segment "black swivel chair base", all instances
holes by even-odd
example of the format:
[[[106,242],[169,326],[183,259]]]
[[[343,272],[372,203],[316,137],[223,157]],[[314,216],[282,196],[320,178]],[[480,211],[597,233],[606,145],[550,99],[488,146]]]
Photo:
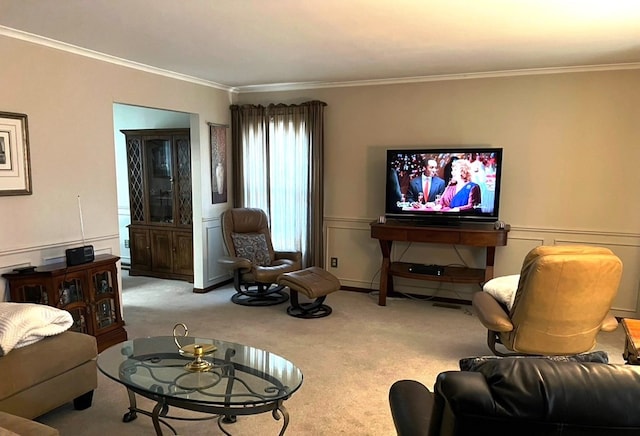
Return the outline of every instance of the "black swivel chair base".
[[[291,316],[299,318],[309,319],[325,317],[332,313],[332,309],[330,306],[323,304],[326,296],[320,297],[309,303],[299,303],[298,295],[298,291],[291,290],[291,304],[287,309],[287,313]]]
[[[277,286],[272,289],[266,290],[260,287],[256,290],[240,290],[236,289],[236,293],[231,297],[231,301],[236,304],[246,306],[256,306],[261,307],[281,304],[288,301],[289,297],[284,290],[284,286]]]

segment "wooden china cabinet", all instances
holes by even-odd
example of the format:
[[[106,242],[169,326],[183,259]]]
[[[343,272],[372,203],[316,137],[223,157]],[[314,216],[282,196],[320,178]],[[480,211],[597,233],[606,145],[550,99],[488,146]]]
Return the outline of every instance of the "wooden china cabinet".
[[[105,254],[96,256],[93,262],[68,267],[65,262],[61,263],[39,266],[33,272],[23,273],[16,272],[3,274],[8,283],[12,302],[45,304],[66,310],[71,313],[74,323],[70,329],[95,336],[99,352],[112,345],[128,340],[121,314],[121,307],[117,276],[117,263],[119,257]]]
[[[193,281],[193,246],[190,135],[189,129],[146,129],[144,130],[121,130],[126,137],[131,221],[129,228],[131,263],[129,274]]]

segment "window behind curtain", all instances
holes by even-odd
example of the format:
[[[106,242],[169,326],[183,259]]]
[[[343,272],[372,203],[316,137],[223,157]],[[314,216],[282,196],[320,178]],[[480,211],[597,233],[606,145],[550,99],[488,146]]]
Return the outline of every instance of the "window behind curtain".
[[[245,207],[254,207],[264,209],[270,217],[272,240],[275,249],[306,252],[307,246],[309,183],[309,164],[310,160],[309,141],[304,120],[284,111],[267,117],[267,124],[254,124],[248,127],[243,143],[244,181],[244,191]]]
[[[263,209],[269,217],[273,244],[276,250],[302,252],[302,266],[323,266],[323,217],[324,191],[323,186],[324,110],[326,103],[319,101],[309,101],[299,105],[271,104],[267,107],[259,105],[231,105],[231,117],[234,193],[234,207],[253,207]]]

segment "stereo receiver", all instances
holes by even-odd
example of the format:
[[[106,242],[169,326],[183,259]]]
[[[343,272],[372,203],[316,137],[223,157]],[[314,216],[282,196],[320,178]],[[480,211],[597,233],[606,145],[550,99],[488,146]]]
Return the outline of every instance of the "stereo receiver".
[[[66,262],[67,266],[73,266],[93,262],[95,258],[94,253],[94,249],[92,245],[86,245],[86,246],[69,249],[65,251],[66,258]]]

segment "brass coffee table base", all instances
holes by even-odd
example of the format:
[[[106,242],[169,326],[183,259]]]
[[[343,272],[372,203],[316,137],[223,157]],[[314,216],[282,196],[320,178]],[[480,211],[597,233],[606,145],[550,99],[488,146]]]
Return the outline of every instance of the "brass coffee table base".
[[[137,390],[129,387],[127,390],[130,404],[129,411],[125,413],[122,420],[126,423],[136,419],[138,413],[151,417],[157,435],[163,435],[161,423],[170,429],[174,435],[178,434],[174,427],[169,424],[166,419],[185,421],[204,421],[217,419],[217,425],[226,436],[233,436],[223,428],[223,424],[235,423],[237,415],[252,415],[270,412],[276,421],[283,419],[283,425],[278,436],[283,436],[289,424],[289,414],[283,403],[283,399],[261,405],[242,407],[225,407],[187,401],[181,401],[174,398],[168,398],[145,391]],[[168,415],[170,405],[182,409],[211,414],[211,416],[195,418],[188,418]],[[152,412],[137,408],[136,394],[155,401],[156,405]]]

